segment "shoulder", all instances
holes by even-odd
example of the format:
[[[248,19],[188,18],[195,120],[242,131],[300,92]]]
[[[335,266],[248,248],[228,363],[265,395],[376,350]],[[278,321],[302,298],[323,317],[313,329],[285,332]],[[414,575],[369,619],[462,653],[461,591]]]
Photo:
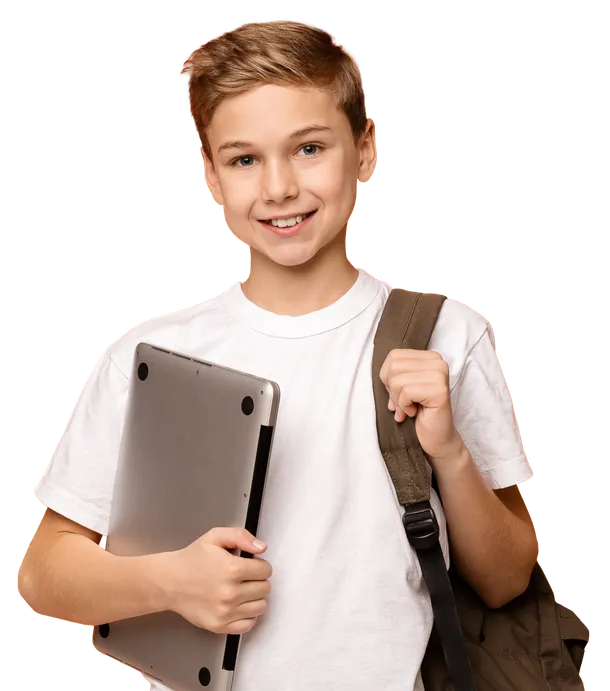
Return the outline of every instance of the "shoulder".
[[[228,319],[226,313],[222,308],[221,295],[216,298],[188,307],[152,318],[132,328],[108,347],[109,358],[126,377],[130,378],[135,348],[139,343],[144,342],[182,352],[196,346],[198,335],[217,331],[221,321]]]
[[[493,345],[493,333],[490,323],[484,316],[465,304],[450,298],[446,298],[442,305],[433,331],[429,342],[428,349],[438,352],[449,365],[450,389],[453,389],[459,378],[469,355],[475,346],[484,338],[490,338]]]
[[[485,317],[463,303],[447,299],[443,305],[428,348],[438,351],[449,363],[452,407],[455,425],[488,485],[493,489],[506,488],[528,479],[533,474],[524,451],[509,390],[497,357],[492,326]],[[500,493],[499,498],[512,509],[520,509],[518,491],[512,489]]]

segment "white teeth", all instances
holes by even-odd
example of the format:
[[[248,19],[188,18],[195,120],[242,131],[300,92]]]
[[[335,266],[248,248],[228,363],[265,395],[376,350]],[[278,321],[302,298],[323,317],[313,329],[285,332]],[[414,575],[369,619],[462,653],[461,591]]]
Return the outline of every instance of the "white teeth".
[[[305,219],[309,214],[301,215],[295,217],[284,219],[278,219],[280,220],[272,219],[270,222],[273,226],[282,228],[291,226],[295,225]]]

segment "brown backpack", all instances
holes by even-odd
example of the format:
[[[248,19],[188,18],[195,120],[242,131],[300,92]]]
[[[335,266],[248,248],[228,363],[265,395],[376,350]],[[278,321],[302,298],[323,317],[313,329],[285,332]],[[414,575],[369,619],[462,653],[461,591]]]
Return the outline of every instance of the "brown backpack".
[[[415,548],[433,607],[434,624],[421,669],[425,691],[585,691],[579,672],[589,635],[588,629],[573,612],[555,601],[553,592],[539,564],[535,565],[527,591],[499,609],[489,609],[478,595],[454,569],[452,559],[448,571],[440,548],[438,523],[430,502],[430,488],[426,463],[428,459],[417,438],[414,418],[408,417],[399,424],[387,407],[388,393],[378,374],[390,350],[395,348],[426,349],[445,296],[394,289],[390,293],[375,336],[373,359],[373,384],[380,447],[400,504],[405,508],[403,522],[410,544]],[[432,484],[442,502],[435,476],[432,472]]]

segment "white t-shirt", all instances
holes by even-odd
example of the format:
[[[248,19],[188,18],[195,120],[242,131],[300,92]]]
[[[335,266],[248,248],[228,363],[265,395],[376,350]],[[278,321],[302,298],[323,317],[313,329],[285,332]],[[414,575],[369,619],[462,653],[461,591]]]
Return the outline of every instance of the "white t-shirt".
[[[350,290],[328,307],[302,316],[276,315],[247,300],[238,282],[216,298],[146,322],[134,328],[108,347],[88,380],[36,494],[43,504],[85,526],[106,536],[134,348],[141,340],[275,380],[280,385],[281,399],[258,535],[269,546],[263,556],[273,567],[272,590],[268,598],[268,610],[242,639],[232,691],[353,691],[376,688],[386,691],[424,691],[419,671],[432,627],[433,613],[417,556],[409,543],[400,519],[403,513],[379,449],[372,383],[373,337],[391,287],[362,270]],[[451,401],[456,426],[489,488],[501,488],[522,482],[533,475],[522,446],[509,392],[496,356],[492,327],[484,317],[462,303],[446,298],[427,349],[438,351],[449,365]],[[439,521],[443,552],[449,565],[445,516],[435,491],[430,499]],[[152,689],[167,689],[149,677]]]

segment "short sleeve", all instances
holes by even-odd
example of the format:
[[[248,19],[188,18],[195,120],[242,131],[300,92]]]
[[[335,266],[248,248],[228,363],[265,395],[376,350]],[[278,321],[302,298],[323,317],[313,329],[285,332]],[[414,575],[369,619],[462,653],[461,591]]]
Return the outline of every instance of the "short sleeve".
[[[488,487],[498,489],[520,483],[532,477],[533,473],[524,451],[509,391],[496,354],[493,330],[489,321],[486,330],[472,347],[465,360],[462,372],[451,393],[451,400],[455,426],[470,452]]]
[[[35,491],[37,498],[45,505],[60,514],[82,525],[103,535],[107,535],[112,497],[129,386],[129,379],[112,360],[109,347],[98,362],[84,387],[64,433],[45,473]]]

